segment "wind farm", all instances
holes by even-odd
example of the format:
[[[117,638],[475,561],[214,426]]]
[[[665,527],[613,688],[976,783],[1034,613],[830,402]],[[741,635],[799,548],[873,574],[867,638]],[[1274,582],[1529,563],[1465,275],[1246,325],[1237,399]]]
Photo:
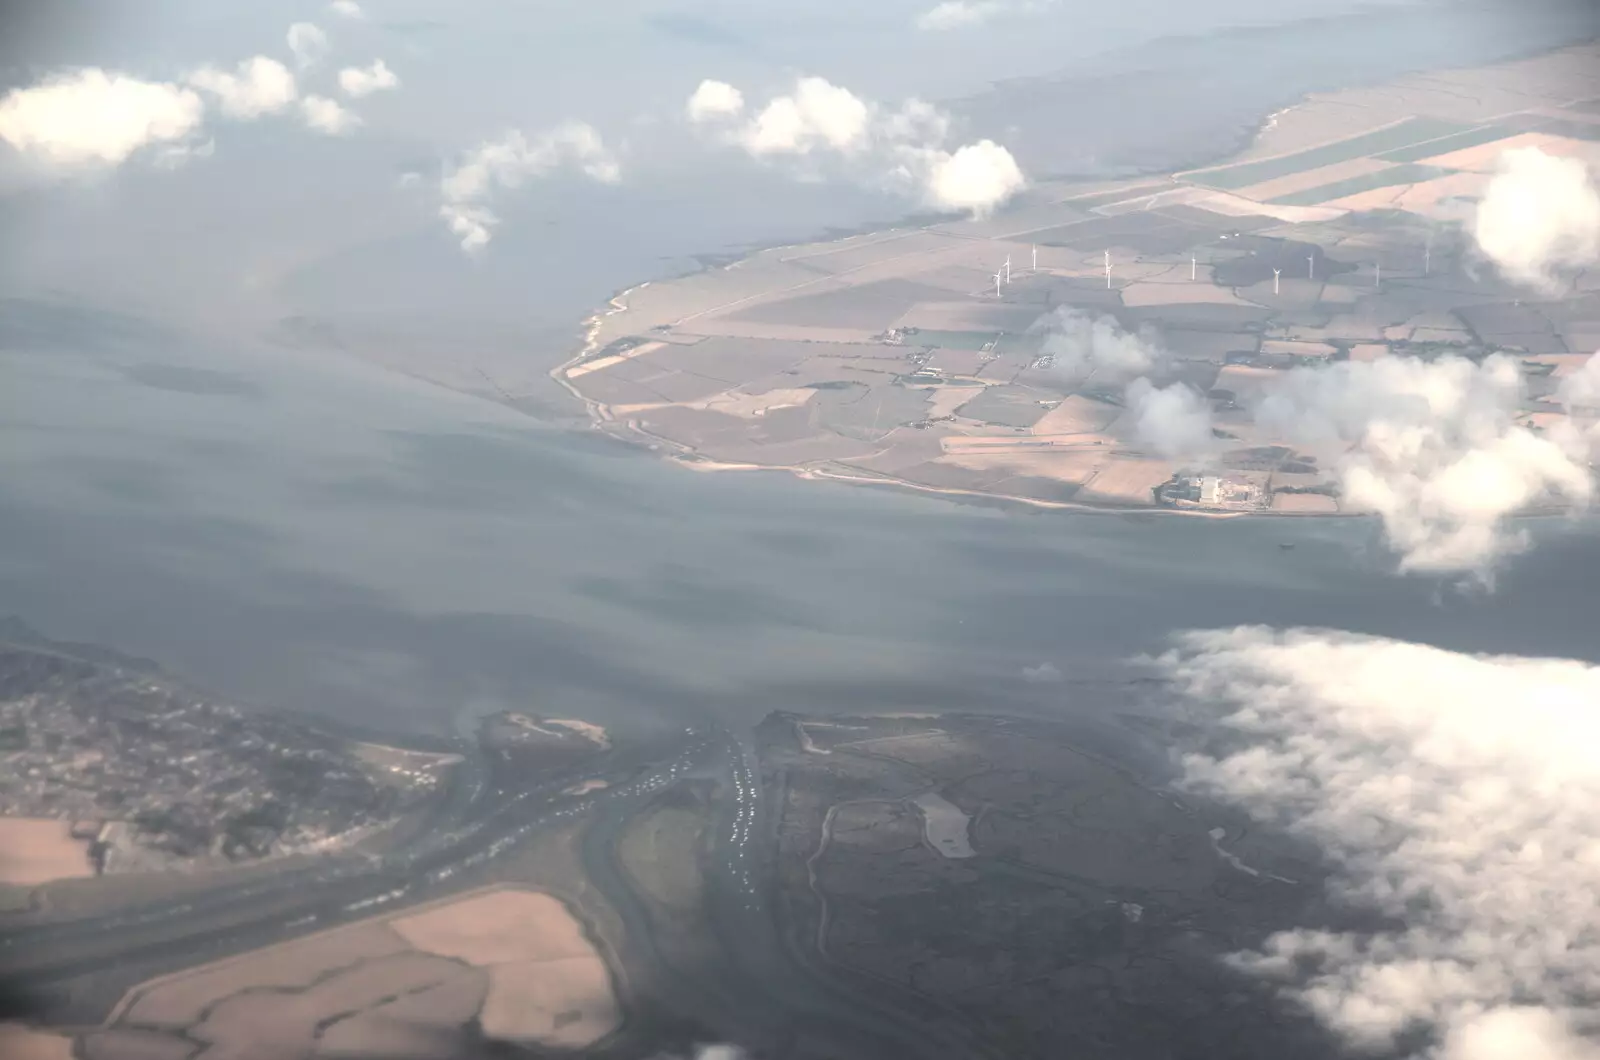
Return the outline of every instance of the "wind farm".
[[[596,426],[700,470],[759,469],[1046,506],[1167,509],[1208,513],[1334,514],[1346,510],[1328,466],[1257,423],[1247,410],[1289,369],[1392,356],[1514,356],[1531,374],[1524,421],[1545,426],[1563,414],[1551,394],[1600,344],[1600,283],[1582,274],[1560,296],[1534,300],[1479,261],[1465,224],[1505,151],[1528,146],[1600,166],[1600,50],[1591,45],[1501,67],[1406,79],[1387,87],[1317,96],[1279,116],[1239,158],[1182,173],[1091,184],[1042,182],[994,217],[953,219],[762,252],[729,266],[627,292],[593,326],[586,347],[553,375],[585,401]],[[1193,392],[1211,426],[1209,442],[1181,452],[1139,434],[1151,418],[1130,404],[1102,370],[1077,374],[1061,321],[1082,317],[1158,348],[1162,365],[1151,382]]]

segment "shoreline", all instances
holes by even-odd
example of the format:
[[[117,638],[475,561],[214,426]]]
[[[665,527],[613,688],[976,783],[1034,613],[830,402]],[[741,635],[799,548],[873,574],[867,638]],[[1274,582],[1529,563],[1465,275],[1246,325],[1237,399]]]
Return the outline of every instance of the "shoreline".
[[[611,403],[584,394],[567,373],[594,355],[606,334],[607,319],[630,310],[633,295],[651,285],[733,270],[775,249],[834,248],[864,237],[898,232],[908,236],[949,223],[949,218],[910,213],[897,222],[862,227],[813,242],[776,241],[747,249],[738,259],[704,255],[705,267],[668,280],[648,280],[616,292],[603,308],[584,319],[581,345],[547,373],[565,390],[583,404],[591,429],[633,445],[640,445],[671,463],[693,471],[780,471],[802,480],[895,488],[965,503],[984,503],[1035,511],[1065,511],[1116,514],[1158,513],[1216,519],[1255,517],[1345,519],[1373,516],[1373,512],[1260,509],[1181,508],[1155,503],[1144,505],[1120,501],[1056,500],[968,488],[931,485],[876,472],[857,472],[824,466],[832,461],[796,464],[727,462],[704,456],[686,441],[657,435],[626,416],[620,417]],[[1335,90],[1310,90],[1260,116],[1227,147],[1183,159],[1177,168],[1135,167],[1119,175],[1096,178],[1049,176],[1011,203],[999,216],[1044,204],[1058,204],[1155,180],[1177,181],[1182,175],[1255,159],[1265,138],[1293,113],[1351,92],[1367,91],[1380,82],[1363,79]],[[1484,65],[1440,67],[1436,70],[1487,70],[1568,52],[1586,45],[1567,43],[1519,51]],[[1574,514],[1568,509],[1542,509],[1519,514],[1528,517]],[[1413,77],[1434,72],[1434,67],[1423,67],[1398,76]],[[678,320],[679,324],[712,310],[702,310]],[[1380,129],[1409,119],[1395,118]]]

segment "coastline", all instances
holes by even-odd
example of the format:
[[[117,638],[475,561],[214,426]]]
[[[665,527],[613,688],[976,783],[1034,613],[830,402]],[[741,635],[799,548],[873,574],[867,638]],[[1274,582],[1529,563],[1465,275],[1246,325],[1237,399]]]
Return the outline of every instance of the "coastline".
[[[611,404],[585,394],[566,375],[573,368],[591,357],[602,345],[606,324],[610,317],[631,310],[632,296],[651,285],[736,269],[775,249],[837,248],[863,236],[896,233],[912,236],[951,222],[949,218],[930,218],[924,213],[879,226],[864,226],[847,234],[813,242],[781,242],[756,247],[737,259],[705,257],[705,266],[673,280],[641,282],[615,293],[604,308],[584,319],[580,347],[548,373],[585,407],[592,429],[643,446],[672,463],[696,472],[776,470],[800,479],[893,488],[969,502],[983,502],[1038,511],[1066,511],[1111,514],[1158,513],[1217,519],[1267,516],[1322,519],[1368,517],[1373,513],[1352,511],[1310,511],[1267,508],[1248,510],[1212,509],[1109,501],[1059,500],[916,482],[885,472],[856,474],[827,466],[828,460],[800,464],[731,462],[702,455],[693,445],[646,430],[638,421],[619,417]],[[1134,169],[1114,177],[1074,179],[1046,178],[998,214],[998,218],[1044,204],[1055,205],[1104,193],[1137,188],[1140,181],[1172,180],[1210,168],[1277,156],[1273,150],[1262,151],[1264,140],[1296,112],[1335,102],[1341,94],[1371,90],[1373,85],[1360,81],[1333,92],[1310,91],[1262,116],[1228,148],[1184,159],[1179,167]],[[1567,44],[1530,49],[1488,64],[1448,68],[1467,71],[1487,70],[1571,51],[1584,45]],[[1573,513],[1566,509],[1543,509],[1520,513],[1535,518]],[[1410,119],[1400,118],[1374,128],[1385,129]],[[710,310],[702,310],[676,321],[682,324]]]

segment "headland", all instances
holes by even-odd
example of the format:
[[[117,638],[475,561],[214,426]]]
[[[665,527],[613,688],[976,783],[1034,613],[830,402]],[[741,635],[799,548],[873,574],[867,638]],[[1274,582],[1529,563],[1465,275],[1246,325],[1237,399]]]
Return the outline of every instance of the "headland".
[[[1479,264],[1464,225],[1505,150],[1526,146],[1600,165],[1600,45],[1589,44],[1497,66],[1414,75],[1385,86],[1317,95],[1271,117],[1248,150],[1229,162],[1186,172],[1100,184],[1042,183],[990,219],[950,219],[819,243],[768,249],[728,265],[626,291],[590,320],[583,348],[552,375],[584,403],[595,426],[701,470],[777,469],[797,475],[1052,507],[1224,514],[1356,514],[1343,503],[1332,461],[1273,435],[1249,411],[1287,370],[1349,359],[1514,356],[1529,379],[1519,423],[1540,432],[1566,415],[1552,395],[1600,344],[1600,277],[1585,273],[1567,298],[1535,301]],[[1159,345],[1165,356],[1149,378],[1156,387],[1184,382],[1208,402],[1215,445],[1204,461],[1162,453],[1137,436],[1137,412],[1103,373],[1063,370],[1062,323],[1082,329],[1101,325]]]

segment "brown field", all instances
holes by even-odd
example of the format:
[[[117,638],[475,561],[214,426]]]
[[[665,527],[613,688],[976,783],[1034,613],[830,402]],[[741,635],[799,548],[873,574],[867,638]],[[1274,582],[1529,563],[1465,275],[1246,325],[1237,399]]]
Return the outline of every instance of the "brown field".
[[[1291,224],[1310,223],[1329,220],[1342,215],[1346,211],[1322,206],[1301,207],[1273,205],[1256,202],[1241,196],[1220,192],[1215,192],[1194,201],[1194,206],[1222,216],[1239,217],[1266,216]]]
[[[925,412],[928,417],[936,417],[953,414],[962,406],[983,392],[983,387],[965,386],[967,387],[940,387],[934,391]]]
[[[205,1053],[209,1060],[238,1057],[300,1057],[315,1054],[319,1029],[345,1016],[385,1003],[388,999],[404,996],[472,973],[443,958],[407,952],[335,974],[297,992],[255,991],[237,994],[214,1005],[203,1021],[189,1028],[187,1035],[211,1044]]]
[[[757,418],[774,409],[803,406],[816,396],[817,391],[809,388],[774,389],[761,393],[749,393],[738,391],[728,391],[697,402],[690,403],[690,407],[719,412],[747,419]]]
[[[1106,462],[1109,455],[1106,450],[1063,449],[1038,451],[997,449],[993,451],[970,450],[947,454],[939,462],[975,471],[1004,471],[1013,474],[1025,474],[1080,485],[1092,478]]]
[[[487,976],[479,972],[459,976],[333,1023],[319,1037],[320,1052],[327,1055],[383,1057],[387,1060],[414,1058],[418,1060],[435,1060],[441,1053],[440,1027],[464,1026],[474,1019],[483,1006],[487,990]]]
[[[82,1060],[185,1060],[194,1053],[194,1044],[164,1032],[133,1029],[114,1029],[88,1034],[82,1041],[79,1050]]]
[[[1104,468],[1084,486],[1084,493],[1118,503],[1153,504],[1153,490],[1162,483],[1168,481],[1177,469],[1177,465],[1168,461],[1148,459],[1118,458]]]
[[[1261,342],[1261,352],[1265,354],[1280,354],[1298,356],[1329,357],[1337,352],[1335,347],[1326,343],[1313,341],[1268,339]]]
[[[1067,434],[1105,431],[1122,411],[1114,406],[1075,394],[1068,396],[1035,423],[1031,433],[1035,435]]]
[[[535,1040],[567,1047],[586,1046],[614,1029],[621,1020],[607,968],[571,912],[561,902],[547,895],[524,891],[497,891],[393,922],[394,929],[421,950],[455,958],[476,967],[491,966],[489,991],[481,1019],[487,1035],[507,1040]]]
[[[1447,218],[1458,216],[1461,208],[1446,204],[1444,200],[1480,196],[1488,179],[1485,175],[1465,172],[1413,184],[1381,188],[1335,200],[1325,205],[1353,211],[1384,209],[1399,209],[1427,217]]]
[[[1292,174],[1239,189],[1236,193],[1245,198],[1261,202],[1392,168],[1393,164],[1373,158],[1362,157]]]
[[[1185,304],[1213,304],[1246,305],[1252,304],[1236,296],[1231,290],[1212,284],[1197,266],[1195,282],[1189,281],[1187,269],[1183,271],[1181,281],[1146,282],[1130,284],[1121,291],[1123,304],[1132,307]]]
[[[1507,151],[1522,148],[1536,147],[1548,151],[1549,146],[1562,138],[1548,134],[1530,132],[1424,159],[1419,164],[1476,173],[1492,173],[1496,168],[1502,155]]]
[[[331,1056],[436,1057],[461,1051],[463,1029],[474,1022],[491,1039],[582,1049],[615,1030],[622,1019],[607,965],[567,906],[546,894],[522,890],[491,890],[451,899],[396,916],[363,922],[158,979],[135,989],[110,1017],[106,1028],[84,1035],[81,1060],[179,1060],[192,1054],[194,1041],[203,1042],[206,1060]]]
[[[181,1027],[198,1022],[207,1008],[222,999],[248,991],[303,988],[333,970],[406,951],[406,943],[384,925],[370,921],[288,942],[161,979],[136,989],[122,1016],[127,1022],[148,1026]]]
[[[0,1022],[0,1055],[9,1060],[74,1060],[72,1038],[24,1026],[20,1024]]]
[[[493,1039],[510,1042],[537,1042],[559,1048],[584,1048],[615,1030],[620,1024],[620,1015],[607,969],[597,957],[577,957],[537,963],[515,962],[491,967],[489,992],[479,1018],[484,1033]]]
[[[89,859],[87,841],[73,839],[70,834],[71,822],[47,818],[0,817],[0,883],[30,887],[57,880],[95,876]]]
[[[1313,513],[1324,514],[1335,513],[1339,510],[1337,502],[1334,498],[1318,494],[1291,494],[1279,493],[1273,495],[1270,510],[1277,512]]]

